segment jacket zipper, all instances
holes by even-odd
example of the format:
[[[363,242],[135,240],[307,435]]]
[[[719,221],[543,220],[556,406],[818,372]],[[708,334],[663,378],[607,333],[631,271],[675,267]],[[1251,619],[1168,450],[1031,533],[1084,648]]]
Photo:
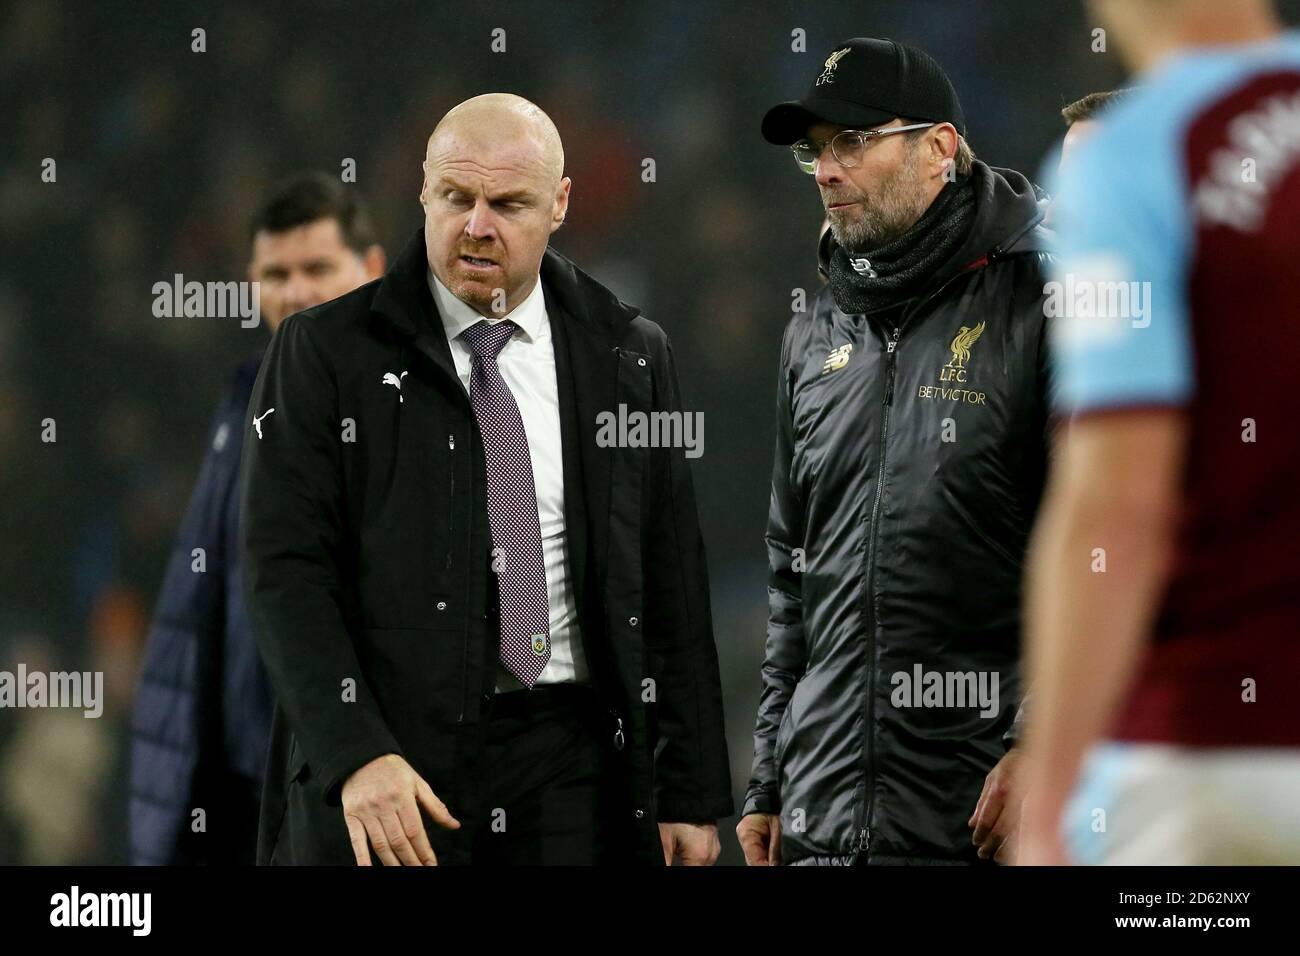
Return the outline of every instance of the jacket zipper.
[[[875,632],[877,615],[873,590],[874,566],[874,555],[877,538],[878,517],[883,494],[883,479],[885,471],[888,429],[893,393],[898,339],[901,333],[901,325],[895,328],[887,346],[887,363],[885,393],[882,402],[882,413],[876,490],[872,506],[868,555],[867,598],[871,612],[868,634],[870,646],[865,724],[867,751],[867,762],[865,772],[865,800],[858,805],[855,823],[857,835],[853,851],[854,861],[860,855],[868,852],[870,841],[870,813],[874,799],[871,770],[874,766],[874,709],[877,641]]]
[[[450,455],[451,460],[449,465],[450,477],[450,484],[448,506],[448,512],[449,516],[447,538],[447,550],[445,566],[448,571],[452,568],[452,553],[453,547],[452,540],[454,528],[454,503],[455,481],[455,463],[454,455]],[[455,448],[454,433],[448,433],[448,444],[449,452],[454,452]]]
[[[887,361],[885,393],[882,402],[882,416],[879,448],[876,492],[872,507],[870,537],[868,548],[866,591],[871,613],[869,630],[870,654],[865,728],[867,749],[867,766],[864,770],[865,798],[856,808],[854,824],[856,835],[852,850],[852,857],[855,864],[861,855],[869,854],[871,810],[874,804],[874,792],[871,769],[874,765],[874,706],[877,659],[876,625],[878,616],[878,608],[874,592],[874,558],[877,535],[879,509],[883,495],[883,480],[885,469],[888,428],[895,381],[898,342],[904,327],[913,315],[965,272],[965,270],[952,276],[904,314],[887,343]],[[987,256],[991,262],[1000,250],[996,249]]]

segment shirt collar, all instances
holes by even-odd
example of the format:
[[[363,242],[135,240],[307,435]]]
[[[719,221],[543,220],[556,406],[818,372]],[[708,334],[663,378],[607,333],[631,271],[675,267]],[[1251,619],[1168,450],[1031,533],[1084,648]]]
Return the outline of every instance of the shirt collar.
[[[486,317],[479,314],[470,306],[455,296],[437,277],[430,268],[428,272],[429,285],[449,339],[453,339],[480,321],[486,321],[493,324],[509,319],[517,324],[530,341],[538,338],[545,318],[545,304],[540,277],[524,300],[504,317]]]

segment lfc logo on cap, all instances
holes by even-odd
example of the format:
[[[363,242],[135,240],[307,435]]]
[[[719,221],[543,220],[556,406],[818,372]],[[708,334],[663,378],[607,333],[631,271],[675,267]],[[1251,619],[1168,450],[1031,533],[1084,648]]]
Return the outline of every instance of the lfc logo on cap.
[[[824,63],[824,70],[816,81],[815,85],[820,85],[833,82],[833,74],[842,58],[850,51],[850,48],[843,48],[831,54]]]

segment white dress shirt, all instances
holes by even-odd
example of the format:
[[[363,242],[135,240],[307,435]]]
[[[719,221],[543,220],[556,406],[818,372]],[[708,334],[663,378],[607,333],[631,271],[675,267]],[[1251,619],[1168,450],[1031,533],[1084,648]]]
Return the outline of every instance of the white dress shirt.
[[[494,324],[510,319],[521,328],[500,351],[496,365],[518,404],[528,442],[536,492],[548,594],[551,655],[537,683],[587,682],[588,671],[582,648],[571,577],[564,509],[564,480],[560,413],[552,335],[540,278],[524,301],[506,316],[482,316],[456,296],[429,270],[430,287],[447,336],[458,376],[468,395],[471,375],[471,350],[459,335],[481,320]],[[523,685],[498,660],[496,692],[521,689]]]

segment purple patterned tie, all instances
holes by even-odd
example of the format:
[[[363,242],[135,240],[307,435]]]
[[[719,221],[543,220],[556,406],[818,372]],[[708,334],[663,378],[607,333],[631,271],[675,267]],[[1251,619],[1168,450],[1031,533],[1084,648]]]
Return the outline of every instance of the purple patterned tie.
[[[494,324],[482,320],[460,334],[472,352],[470,394],[485,453],[489,521],[496,559],[500,612],[500,660],[527,687],[532,687],[550,659],[549,604],[535,485],[527,436],[515,398],[498,370],[497,357],[519,326],[507,320]]]

